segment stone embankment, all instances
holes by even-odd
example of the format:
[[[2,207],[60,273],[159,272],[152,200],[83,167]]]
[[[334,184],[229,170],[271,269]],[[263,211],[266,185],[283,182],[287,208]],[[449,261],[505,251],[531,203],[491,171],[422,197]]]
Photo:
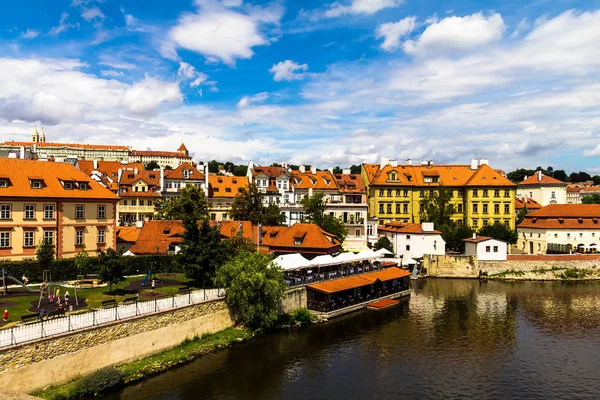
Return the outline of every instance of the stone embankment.
[[[531,280],[596,280],[600,279],[600,257],[593,255],[557,255],[547,256],[543,255],[535,256],[530,255],[521,256],[513,255],[508,257],[508,261],[480,261],[479,266],[483,275],[490,279]]]

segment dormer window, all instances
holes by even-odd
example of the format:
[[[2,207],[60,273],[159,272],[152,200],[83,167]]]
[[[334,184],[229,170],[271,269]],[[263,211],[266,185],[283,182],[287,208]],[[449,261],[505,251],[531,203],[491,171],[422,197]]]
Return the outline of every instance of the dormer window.
[[[66,190],[71,190],[73,189],[73,185],[72,182],[65,182],[64,186]]]
[[[302,239],[300,238],[294,238],[294,245],[296,246],[300,246],[302,243]]]
[[[8,179],[0,179],[0,188],[3,188],[8,187]]]
[[[41,189],[43,186],[43,182],[39,180],[36,180],[32,181],[31,185],[33,189]]]
[[[79,189],[82,190],[87,190],[88,188],[88,184],[84,182],[83,182],[79,184]]]
[[[188,170],[184,170],[183,173],[183,177],[184,179],[188,179],[189,177],[189,172]]]

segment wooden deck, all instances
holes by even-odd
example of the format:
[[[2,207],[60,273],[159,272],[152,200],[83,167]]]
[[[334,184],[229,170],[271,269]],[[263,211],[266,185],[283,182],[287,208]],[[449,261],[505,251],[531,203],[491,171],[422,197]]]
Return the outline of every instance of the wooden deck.
[[[397,305],[400,301],[399,300],[389,299],[383,299],[385,300],[381,300],[374,302],[373,302],[367,305],[367,309],[370,310],[378,311],[387,308]]]

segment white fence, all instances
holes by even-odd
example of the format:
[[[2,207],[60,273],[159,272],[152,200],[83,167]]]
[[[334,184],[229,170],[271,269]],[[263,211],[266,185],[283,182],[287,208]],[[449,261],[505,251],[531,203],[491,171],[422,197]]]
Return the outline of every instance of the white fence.
[[[8,329],[0,330],[0,348],[27,342],[55,335],[101,325],[124,319],[151,313],[180,308],[188,305],[201,303],[224,296],[224,291],[220,289],[202,289],[160,298],[131,302],[83,313],[58,317],[43,321],[21,324]]]

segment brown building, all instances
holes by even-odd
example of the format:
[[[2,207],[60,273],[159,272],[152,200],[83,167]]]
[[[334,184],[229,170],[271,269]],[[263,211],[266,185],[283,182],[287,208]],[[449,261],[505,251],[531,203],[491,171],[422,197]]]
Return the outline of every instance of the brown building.
[[[45,241],[54,244],[57,258],[73,257],[83,249],[93,254],[97,249],[116,248],[116,208],[118,197],[94,180],[68,163],[14,159],[0,159],[0,259],[10,260],[35,259],[35,248],[40,242]]]

